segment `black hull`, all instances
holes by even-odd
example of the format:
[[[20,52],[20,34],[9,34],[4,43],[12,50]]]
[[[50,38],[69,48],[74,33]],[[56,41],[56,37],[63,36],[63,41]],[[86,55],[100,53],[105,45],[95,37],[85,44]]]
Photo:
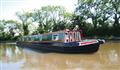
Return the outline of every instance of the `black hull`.
[[[99,45],[99,43],[89,44],[91,45],[77,46],[71,46],[73,47],[69,46],[62,46],[64,47],[57,46],[53,46],[50,44],[42,44],[44,45],[38,44],[40,43],[35,44],[24,42],[17,42],[17,46],[19,47],[28,48],[39,50],[44,52],[44,51],[48,52],[46,51],[51,52],[55,52],[68,53],[92,53],[96,52],[99,48],[100,43]]]

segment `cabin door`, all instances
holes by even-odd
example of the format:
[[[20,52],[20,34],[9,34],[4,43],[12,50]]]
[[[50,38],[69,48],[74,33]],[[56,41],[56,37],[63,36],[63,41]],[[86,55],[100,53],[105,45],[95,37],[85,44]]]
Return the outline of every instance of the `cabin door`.
[[[79,41],[81,41],[81,36],[80,32],[77,32],[78,40]]]
[[[80,32],[76,31],[78,32],[74,32],[74,40],[77,41],[81,41],[81,37]]]
[[[71,42],[73,41],[73,36],[71,31],[69,34],[70,43]]]
[[[69,42],[69,34],[70,33],[66,32],[64,37],[64,41],[65,43]]]

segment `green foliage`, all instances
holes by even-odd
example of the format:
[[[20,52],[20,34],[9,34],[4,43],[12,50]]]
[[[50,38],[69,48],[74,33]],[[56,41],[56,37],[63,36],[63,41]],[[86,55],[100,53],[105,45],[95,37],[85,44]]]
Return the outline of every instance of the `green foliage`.
[[[14,35],[17,33],[15,32],[18,26],[17,25],[17,21],[13,20],[1,20],[0,25],[0,40],[15,40],[19,37]]]
[[[69,19],[70,21],[71,17],[70,18],[71,14],[66,11],[64,7],[58,6],[52,6],[48,5],[50,6],[44,6],[40,9],[38,9],[33,12],[33,16],[34,22],[38,22],[39,24],[38,30],[37,28],[38,33],[43,33],[50,32],[58,30],[62,30],[65,29],[65,25],[66,27]]]
[[[75,16],[73,18],[74,24],[73,26],[77,24],[77,26],[78,24],[80,28],[84,30],[83,31],[87,32],[88,33],[84,33],[89,36],[89,35],[93,36],[91,35],[94,34],[98,36],[108,36],[112,35],[116,36],[120,36],[120,12],[119,7],[120,9],[120,0],[78,0],[78,4],[75,11]],[[92,20],[92,26],[90,23],[88,26],[88,22],[85,21],[89,19],[90,17]],[[113,20],[114,18],[114,22]]]
[[[27,21],[31,18],[29,17],[32,17],[32,13],[26,12],[22,11],[24,12],[17,12],[16,14],[21,21],[22,22],[20,26],[21,27],[20,30],[24,33],[21,35],[28,35],[29,33],[29,29],[28,28],[29,24],[30,24],[32,23]]]

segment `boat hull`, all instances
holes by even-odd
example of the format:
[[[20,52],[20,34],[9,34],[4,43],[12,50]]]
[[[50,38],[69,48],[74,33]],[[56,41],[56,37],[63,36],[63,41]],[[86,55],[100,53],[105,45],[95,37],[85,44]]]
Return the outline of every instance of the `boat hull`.
[[[68,44],[62,43],[57,42],[59,43],[46,42],[48,43],[44,42],[46,43],[41,42],[43,43],[39,42],[24,42],[18,41],[17,44],[18,47],[28,48],[35,49],[45,52],[44,51],[48,52],[46,51],[50,52],[54,52],[69,53],[92,53],[96,52],[99,48],[100,44],[99,42],[87,45],[77,45],[80,44],[75,42],[71,43],[66,43]]]

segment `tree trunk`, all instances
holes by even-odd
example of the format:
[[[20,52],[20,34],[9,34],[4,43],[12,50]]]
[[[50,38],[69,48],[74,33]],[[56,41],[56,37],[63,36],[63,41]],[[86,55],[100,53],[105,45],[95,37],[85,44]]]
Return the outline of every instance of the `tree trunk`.
[[[113,35],[116,36],[120,36],[120,28],[119,17],[118,18],[116,13],[115,15],[114,21],[115,19],[115,21],[113,25]]]

